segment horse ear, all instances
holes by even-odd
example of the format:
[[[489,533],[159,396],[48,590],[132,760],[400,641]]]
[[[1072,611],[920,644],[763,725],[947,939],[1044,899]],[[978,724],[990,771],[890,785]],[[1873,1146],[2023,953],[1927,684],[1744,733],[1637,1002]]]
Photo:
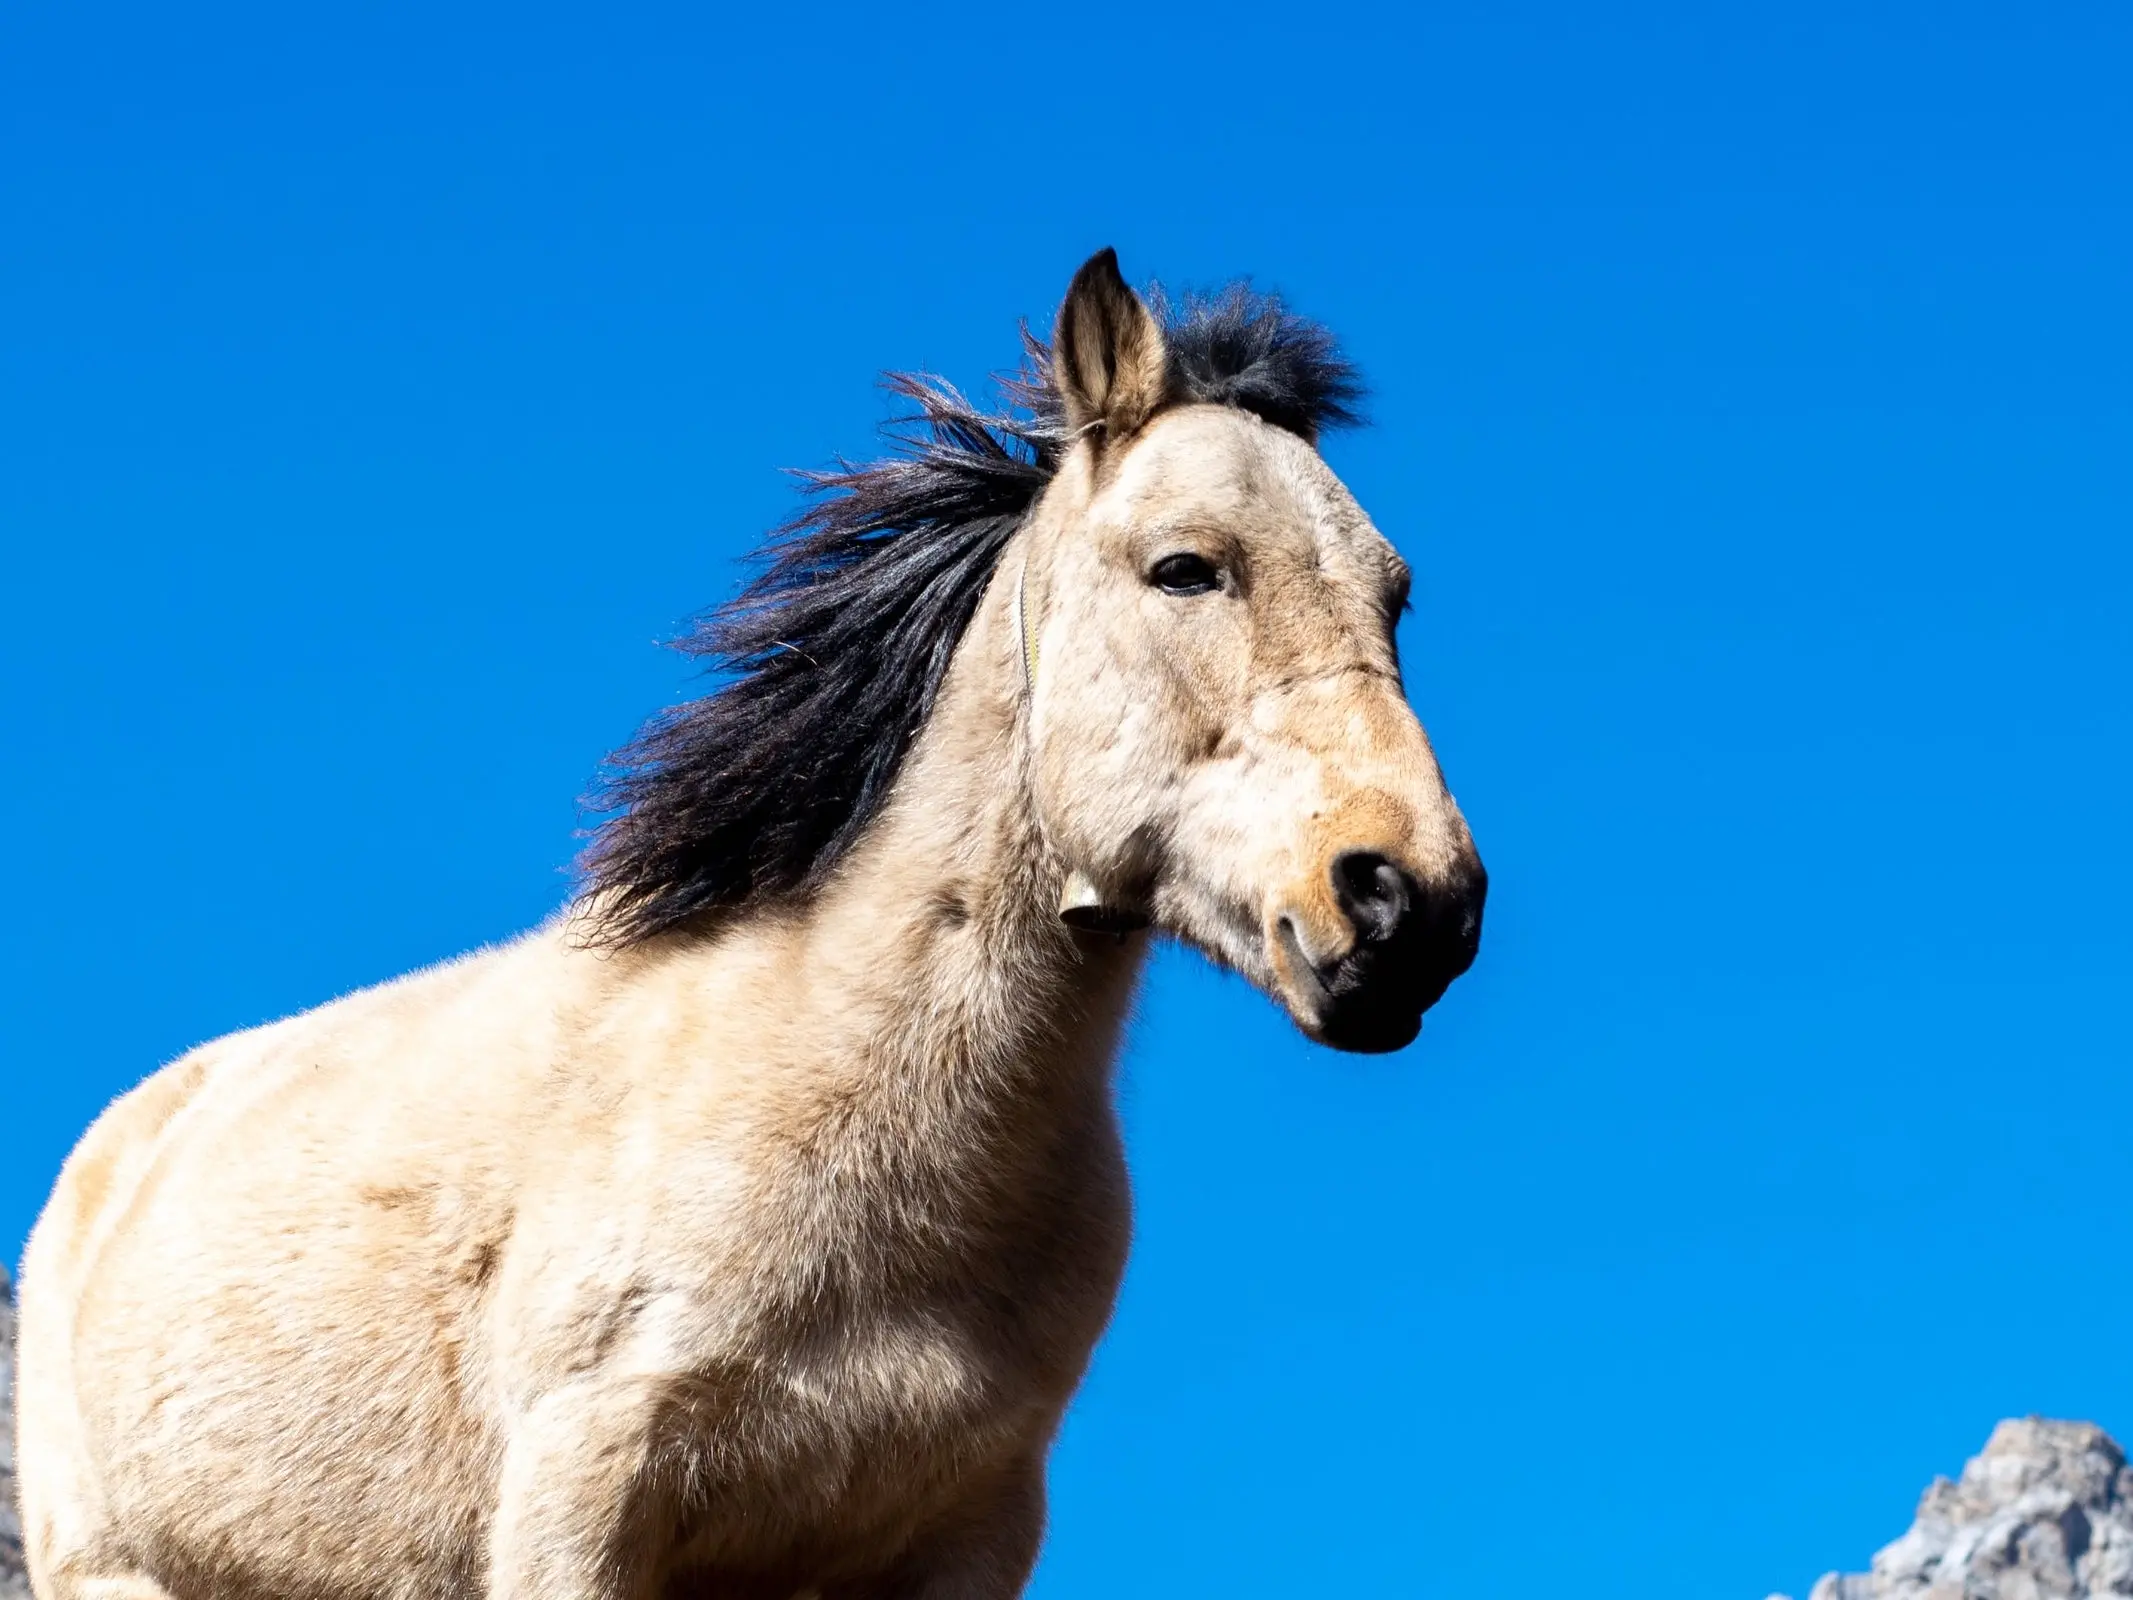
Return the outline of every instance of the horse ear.
[[[1068,423],[1077,434],[1100,423],[1106,438],[1122,439],[1139,428],[1163,400],[1166,387],[1167,352],[1159,323],[1120,275],[1115,249],[1106,248],[1087,260],[1073,278],[1059,312],[1053,340],[1053,380],[1065,407]]]

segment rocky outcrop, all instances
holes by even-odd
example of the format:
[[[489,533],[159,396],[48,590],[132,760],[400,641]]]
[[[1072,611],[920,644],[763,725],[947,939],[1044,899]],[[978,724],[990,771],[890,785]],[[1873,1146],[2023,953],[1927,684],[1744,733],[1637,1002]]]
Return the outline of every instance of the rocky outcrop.
[[[1876,1554],[1868,1574],[1826,1576],[1814,1587],[1809,1600],[2089,1600],[2093,1597],[2133,1596],[2133,1471],[2117,1443],[2095,1425],[2030,1418],[2002,1422],[1955,1482],[1940,1477],[1924,1492],[1911,1530]]]
[[[29,1590],[23,1563],[22,1535],[17,1509],[14,1463],[14,1345],[15,1321],[12,1288],[6,1268],[0,1265],[0,1600],[28,1600]]]

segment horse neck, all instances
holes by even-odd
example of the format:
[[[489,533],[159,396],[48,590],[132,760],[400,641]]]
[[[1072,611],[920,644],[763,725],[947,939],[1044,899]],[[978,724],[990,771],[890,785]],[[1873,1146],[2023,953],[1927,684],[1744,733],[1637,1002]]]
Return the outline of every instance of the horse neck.
[[[894,1096],[916,1116],[949,1111],[998,1118],[1108,1088],[1109,1068],[1145,946],[1073,933],[1055,915],[1064,872],[1047,846],[1028,792],[1023,665],[1012,616],[1013,558],[980,604],[899,775],[894,796],[811,910],[807,942],[813,992],[836,1037],[823,1070],[842,1093],[874,1091]]]

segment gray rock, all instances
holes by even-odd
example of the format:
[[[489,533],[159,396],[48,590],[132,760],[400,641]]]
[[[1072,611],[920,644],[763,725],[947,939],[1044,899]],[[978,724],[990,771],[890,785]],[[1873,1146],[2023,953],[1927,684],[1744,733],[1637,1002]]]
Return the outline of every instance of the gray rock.
[[[0,1600],[28,1600],[30,1592],[23,1560],[22,1532],[18,1515],[14,1463],[14,1364],[15,1320],[12,1287],[6,1268],[0,1265]]]
[[[1911,1530],[1875,1555],[1869,1574],[1829,1574],[1817,1583],[1809,1600],[2099,1600],[2103,1597],[2133,1597],[2133,1471],[2117,1443],[2095,1425],[2031,1418],[2003,1421],[1956,1481],[1939,1478],[1924,1492]]]

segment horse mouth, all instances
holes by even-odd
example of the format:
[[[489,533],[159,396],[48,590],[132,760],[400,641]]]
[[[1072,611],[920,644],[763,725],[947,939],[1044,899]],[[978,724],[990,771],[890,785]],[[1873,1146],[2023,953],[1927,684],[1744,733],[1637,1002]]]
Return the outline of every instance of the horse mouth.
[[[1285,984],[1287,1009],[1305,1035],[1343,1053],[1380,1054],[1402,1050],[1420,1035],[1424,1013],[1437,1002],[1463,968],[1415,981],[1398,943],[1380,945],[1361,942],[1322,968],[1309,959],[1291,918],[1284,916],[1278,920],[1277,935],[1290,982]]]
[[[1338,1002],[1322,1017],[1318,1032],[1321,1039],[1331,1047],[1347,1053],[1382,1054],[1401,1050],[1418,1038],[1427,1006],[1407,1002],[1390,1004]]]

